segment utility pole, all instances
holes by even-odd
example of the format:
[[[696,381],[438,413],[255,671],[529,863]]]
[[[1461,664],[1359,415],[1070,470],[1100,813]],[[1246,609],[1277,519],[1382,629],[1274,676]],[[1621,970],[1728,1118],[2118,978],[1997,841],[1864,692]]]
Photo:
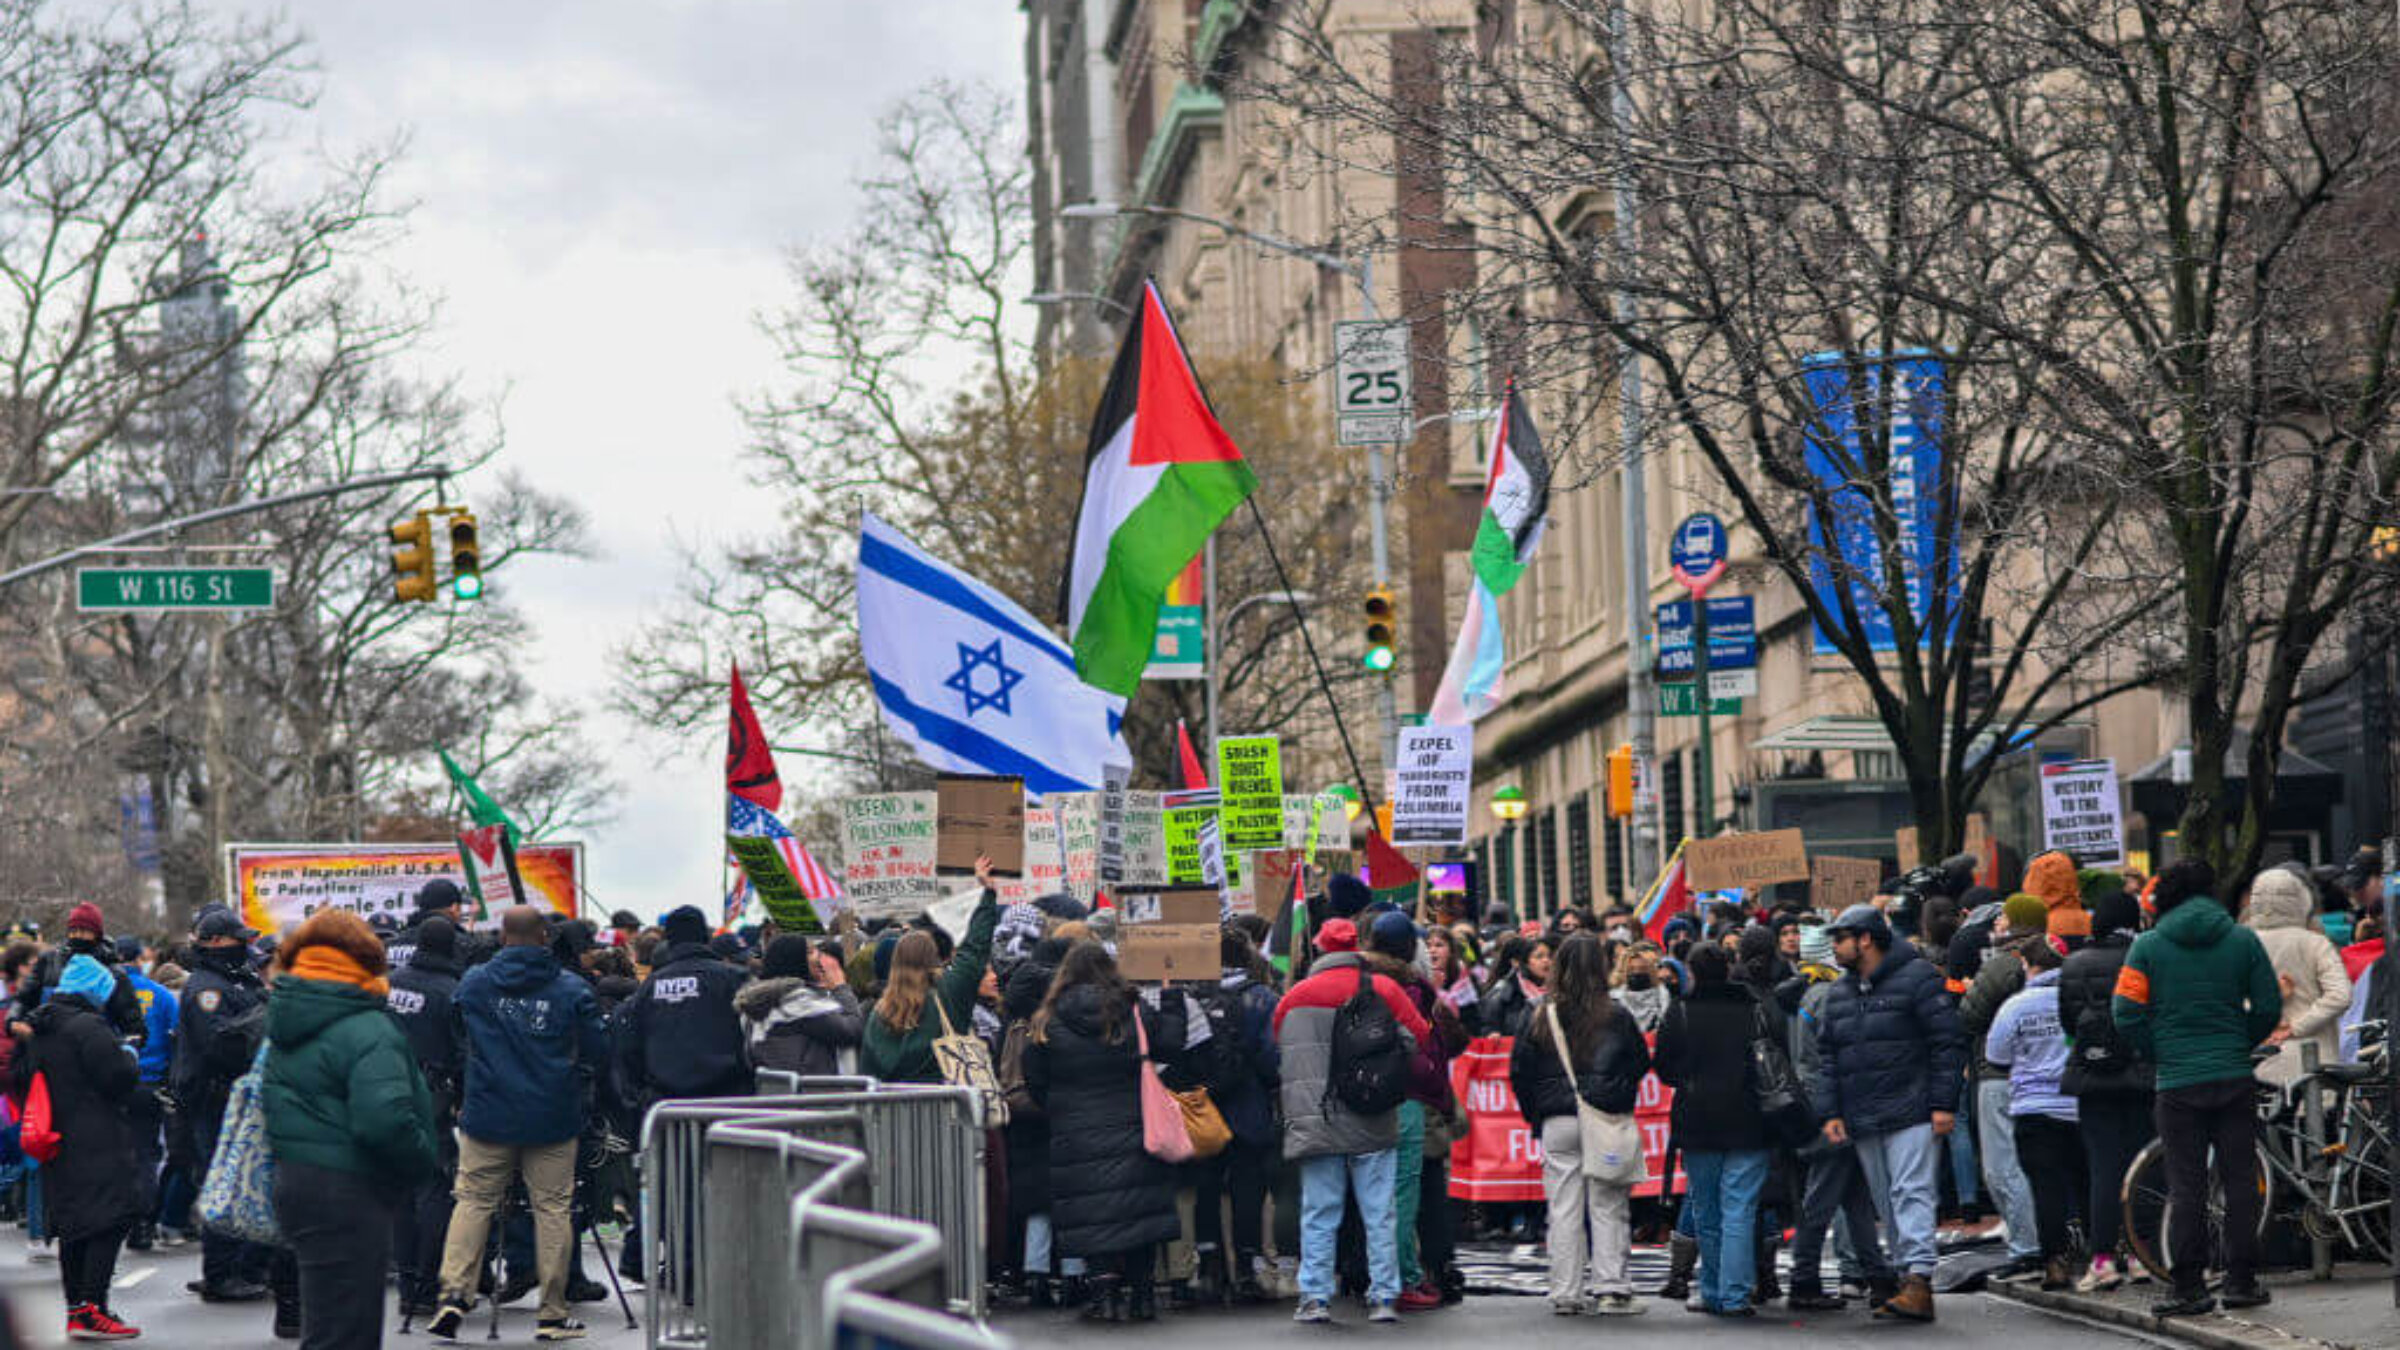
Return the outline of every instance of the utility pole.
[[[1636,795],[1632,821],[1631,887],[1644,888],[1662,865],[1656,810],[1656,691],[1647,642],[1649,604],[1647,522],[1642,413],[1642,384],[1637,355],[1621,343],[1620,436],[1622,466],[1621,530],[1625,579],[1625,627],[1629,736],[1635,763]],[[1620,268],[1631,268],[1638,249],[1637,192],[1629,166],[1632,123],[1626,0],[1612,0],[1607,20],[1607,53],[1611,74],[1611,115],[1620,159],[1613,191],[1614,239]],[[1621,327],[1630,327],[1639,315],[1630,287],[1619,285],[1614,294],[1614,318]]]

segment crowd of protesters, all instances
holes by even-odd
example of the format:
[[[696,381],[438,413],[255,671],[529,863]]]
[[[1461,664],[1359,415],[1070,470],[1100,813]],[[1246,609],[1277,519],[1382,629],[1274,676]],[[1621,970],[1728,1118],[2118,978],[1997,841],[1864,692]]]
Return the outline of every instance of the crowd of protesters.
[[[1544,922],[1432,923],[1336,873],[1294,923],[1246,914],[1224,922],[1217,981],[1136,986],[1114,959],[1122,914],[1060,895],[1003,907],[989,883],[958,934],[923,919],[829,938],[716,932],[696,907],[598,928],[519,907],[479,932],[450,882],[427,884],[406,923],[326,910],[271,938],[214,905],[173,945],[110,938],[96,906],[77,905],[57,946],[23,935],[0,955],[9,1004],[0,1211],[24,1221],[36,1255],[57,1260],[74,1339],[136,1337],[109,1304],[119,1250],[201,1243],[200,1300],[272,1303],[271,1334],[320,1350],[380,1346],[391,1307],[449,1341],[475,1306],[539,1293],[538,1340],[581,1337],[572,1306],[609,1296],[583,1269],[581,1232],[638,1211],[624,1143],[656,1100],[748,1094],[759,1070],[940,1082],[943,1037],[980,1037],[1010,1111],[990,1150],[991,1275],[1003,1297],[1125,1322],[1195,1305],[1293,1298],[1299,1322],[1326,1322],[1347,1293],[1378,1323],[1460,1302],[1462,1236],[1518,1237],[1547,1247],[1549,1303],[1561,1314],[1639,1315],[1655,1295],[1717,1318],[1864,1305],[1878,1318],[1932,1321],[1939,1225],[2001,1221],[2009,1259],[1996,1275],[2091,1291],[2142,1277],[2126,1256],[2117,1182],[2145,1143],[2163,1138],[2175,1218],[2162,1316],[2261,1303],[2250,1145],[2260,1084],[2290,1083],[2302,1043],[2327,1061],[2359,1055],[2367,975],[2382,950],[2377,874],[2265,870],[2234,899],[2193,859],[2148,880],[2036,857],[2012,895],[1970,886],[1961,869],[1920,869],[1841,913],[1715,899],[1646,927],[1631,909],[1567,910]],[[1450,1066],[1479,1037],[1503,1037],[1515,1104],[1542,1155],[1542,1206],[1475,1206],[1452,1199],[1447,1164],[1467,1125]],[[200,1231],[194,1196],[235,1126],[236,1083],[253,1070],[274,1174],[272,1243]],[[1649,1165],[1631,1115],[1651,1075],[1673,1092],[1669,1157],[1684,1192],[1635,1201]],[[2204,1285],[2211,1167],[2228,1206],[2222,1287]],[[1669,1247],[1664,1286],[1637,1289],[1628,1260],[1637,1230]],[[1143,1090],[1154,1072],[1187,1126],[1163,1148]],[[625,1242],[623,1276],[643,1275],[639,1227]]]

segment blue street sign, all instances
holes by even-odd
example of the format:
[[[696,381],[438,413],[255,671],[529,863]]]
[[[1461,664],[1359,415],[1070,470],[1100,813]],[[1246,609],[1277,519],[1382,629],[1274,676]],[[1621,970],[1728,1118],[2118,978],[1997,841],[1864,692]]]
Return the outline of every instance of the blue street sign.
[[[1942,357],[1920,350],[1887,357],[1877,353],[1824,353],[1805,358],[1802,376],[1816,413],[1805,442],[1806,465],[1831,503],[1830,521],[1819,515],[1811,519],[1811,588],[1839,624],[1845,589],[1858,617],[1860,633],[1875,652],[1895,651],[1894,613],[1911,612],[1922,630],[1930,615],[1935,585],[1949,591],[1949,613],[1955,617],[1960,579],[1955,538],[1947,558],[1941,558],[1937,538],[1943,492],[1942,455],[1947,406],[1947,375]],[[1904,596],[1883,594],[1883,561],[1875,524],[1886,479],[1891,513],[1898,518]],[[1840,650],[1820,624],[1814,651],[1827,655]],[[1871,459],[1880,444],[1888,451],[1888,463],[1879,471]]]
[[[1754,598],[1747,596],[1709,597],[1709,663],[1712,671],[1755,669],[1758,662]],[[1658,653],[1655,670],[1661,680],[1690,679],[1694,668],[1692,644],[1693,614],[1690,600],[1661,603],[1656,610]]]
[[[1713,514],[1701,512],[1686,517],[1675,529],[1670,545],[1670,564],[1673,569],[1688,576],[1702,576],[1726,561],[1727,533],[1723,522]]]

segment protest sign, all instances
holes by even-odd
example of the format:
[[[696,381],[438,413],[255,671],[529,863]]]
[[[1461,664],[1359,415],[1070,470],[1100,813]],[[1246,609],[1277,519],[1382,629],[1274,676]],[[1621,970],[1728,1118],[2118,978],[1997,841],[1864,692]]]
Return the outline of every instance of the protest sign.
[[[1810,873],[1802,832],[1799,828],[1689,840],[1684,849],[1687,884],[1694,890],[1707,891],[1757,888],[1787,881],[1809,881]]]
[[[856,913],[863,918],[912,918],[948,891],[936,876],[936,793],[921,791],[853,796],[839,800],[845,887]]]
[[[1883,867],[1879,860],[1826,856],[1809,857],[1811,903],[1816,909],[1836,914],[1849,906],[1871,900],[1880,888]]]
[[[1128,895],[1119,907],[1122,924],[1219,925],[1223,916],[1223,900],[1215,890],[1206,888],[1178,888],[1160,891]]]
[[[2045,764],[2040,769],[2045,849],[2072,853],[2079,864],[2086,867],[2121,866],[2125,863],[2120,793],[2113,760],[2104,759]]]
[[[1466,841],[1472,769],[1472,729],[1467,727],[1421,726],[1399,728],[1395,795],[1392,800],[1391,841],[1396,846],[1463,845]]]
[[[1248,852],[1281,847],[1283,839],[1282,816],[1282,781],[1279,740],[1272,736],[1221,737],[1217,745],[1222,845],[1229,852]]]
[[[1294,871],[1299,867],[1300,854],[1297,848],[1265,851],[1251,855],[1250,884],[1232,895],[1231,903],[1234,913],[1255,913],[1271,915],[1279,913],[1292,891]]]
[[[1215,884],[1210,878],[1204,856],[1202,835],[1204,826],[1213,829],[1218,813],[1218,793],[1212,789],[1196,789],[1160,793],[1166,861],[1166,884],[1185,887]]]
[[[936,871],[945,874],[973,874],[978,857],[988,858],[995,876],[1018,876],[1023,873],[1025,804],[1021,777],[946,774],[937,777]]]
[[[1022,872],[1016,878],[998,879],[994,889],[1002,904],[1028,903],[1042,895],[1060,892],[1065,889],[1065,872],[1055,808],[1046,805],[1025,808],[1022,846],[1024,864]]]
[[[727,846],[776,926],[787,933],[818,934],[824,931],[822,920],[792,874],[774,840],[758,835],[727,835]]]
[[[1100,839],[1101,793],[1060,793],[1051,795],[1047,802],[1057,818],[1058,848],[1064,875],[1062,889],[1079,901],[1089,905],[1097,890]]]
[[[224,850],[227,891],[247,924],[266,933],[288,928],[324,908],[343,909],[367,918],[382,912],[404,919],[414,911],[416,894],[429,882],[441,877],[466,890],[467,874],[458,846],[450,844],[307,844],[231,843]],[[582,880],[582,847],[579,843],[526,844],[515,849],[524,901],[562,915],[576,915]],[[492,910],[487,922],[497,922],[498,911]]]
[[[1221,974],[1221,928],[1213,922],[1205,924],[1174,924],[1160,923],[1122,926],[1119,930],[1116,955],[1120,973],[1129,981],[1144,982],[1178,981],[1215,983]]]
[[[1129,791],[1122,794],[1125,803],[1120,824],[1120,835],[1122,854],[1121,875],[1111,886],[1127,889],[1163,887],[1169,883],[1161,793],[1151,791]]]
[[[1898,869],[1904,874],[1920,866],[1921,853],[1918,828],[1911,826],[1895,830],[1895,848]]]
[[[1100,798],[1098,880],[1101,885],[1112,886],[1122,882],[1125,872],[1125,852],[1124,829],[1130,768],[1120,764],[1108,764],[1103,769],[1103,786]]]

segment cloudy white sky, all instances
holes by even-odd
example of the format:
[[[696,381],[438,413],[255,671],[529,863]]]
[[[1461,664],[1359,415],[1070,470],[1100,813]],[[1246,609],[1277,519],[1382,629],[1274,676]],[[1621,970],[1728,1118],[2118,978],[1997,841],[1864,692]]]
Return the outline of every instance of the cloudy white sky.
[[[334,144],[409,134],[400,194],[417,203],[411,234],[392,262],[445,300],[434,361],[504,401],[508,464],[591,512],[604,557],[515,568],[504,582],[542,631],[533,676],[545,691],[599,703],[610,649],[674,597],[676,541],[704,541],[765,523],[768,504],[744,499],[735,395],[769,382],[774,369],[752,318],[782,298],[784,248],[843,230],[854,204],[848,181],[871,154],[874,116],[894,97],[938,75],[1016,86],[1022,21],[1010,0],[784,0],[421,0],[405,5],[296,0],[282,9],[314,39],[325,78],[322,129]],[[627,789],[619,823],[587,837],[588,886],[602,904],[645,912],[709,900],[717,885],[722,745],[715,733],[674,741],[606,714],[595,727]],[[274,13],[240,0],[217,0],[228,13]]]

